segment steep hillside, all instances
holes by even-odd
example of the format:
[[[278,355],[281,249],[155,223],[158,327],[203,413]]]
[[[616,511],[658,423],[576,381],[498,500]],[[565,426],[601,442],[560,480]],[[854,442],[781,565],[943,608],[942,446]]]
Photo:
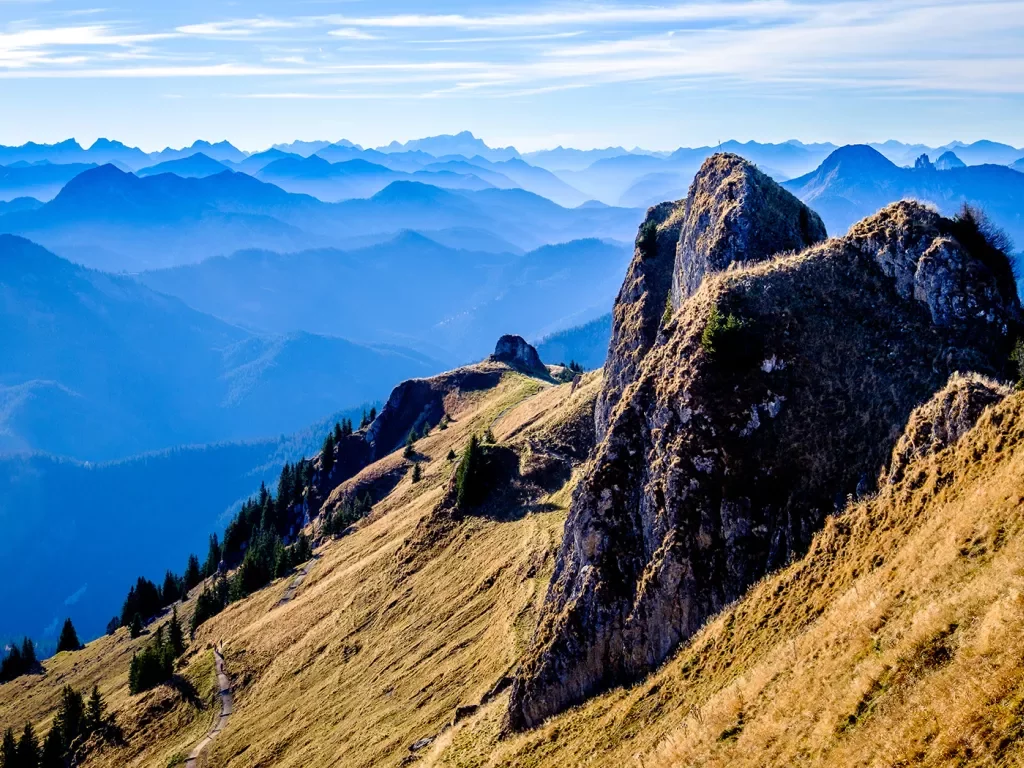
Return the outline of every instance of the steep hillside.
[[[99,636],[124,597],[125,588],[140,574],[159,581],[168,567],[180,571],[189,553],[204,554],[209,533],[222,529],[230,512],[265,482],[272,488],[279,476],[281,465],[319,452],[325,434],[341,419],[357,420],[372,404],[342,411],[290,435],[248,442],[182,447],[109,462],[82,462],[36,453],[0,457],[0,520],[4,521],[4,535],[0,541],[0,580],[11,587],[0,593],[0,639],[29,634],[44,653],[54,650],[63,618],[72,616],[82,640]]]
[[[902,478],[830,519],[804,557],[757,583],[743,599],[726,607],[656,672],[632,688],[617,688],[522,735],[501,738],[502,702],[498,701],[454,733],[420,765],[475,768],[643,765],[649,768],[684,766],[950,766],[1015,766],[1024,764],[1024,668],[1019,660],[1024,649],[1024,576],[1019,565],[1024,554],[1024,395],[1014,394],[983,412],[978,423],[960,438],[934,444],[910,461]],[[965,389],[955,378],[940,395],[916,412],[911,422],[920,426],[945,417],[943,403]],[[1001,399],[1007,390],[985,383]]]
[[[130,279],[78,267],[21,238],[0,235],[0,334],[5,340],[4,356],[0,356],[0,453],[39,451],[93,461],[114,459],[171,446],[260,438],[292,432],[340,409],[382,397],[397,382],[412,375],[430,374],[443,367],[426,356],[398,347],[367,347],[338,338],[299,333],[281,335],[254,333],[203,314]]]
[[[445,732],[457,709],[499,695],[531,633],[536,609],[549,576],[575,468],[593,443],[592,408],[600,377],[592,373],[574,384],[552,385],[545,376],[530,377],[498,359],[452,373],[453,377],[488,376],[485,388],[450,387],[442,398],[447,425],[416,441],[414,457],[406,459],[398,452],[383,457],[351,482],[396,464],[404,465],[403,477],[351,533],[324,542],[308,575],[290,603],[277,605],[289,584],[279,581],[202,624],[181,673],[208,703],[209,644],[224,640],[227,667],[235,685],[235,714],[211,748],[210,765],[397,765],[410,755],[410,744]],[[138,697],[127,696],[125,671],[132,646],[122,630],[76,654],[63,654],[45,663],[45,675],[24,677],[0,687],[0,727],[30,719],[44,731],[61,684],[66,681],[80,687],[98,681],[126,733],[126,744],[97,752],[85,765],[163,765],[197,739],[213,715],[168,686]],[[487,492],[472,507],[452,507],[456,462],[447,459],[449,451],[462,452],[472,436],[492,431],[496,443],[485,445]],[[422,478],[413,483],[409,469],[415,461],[422,469]]]

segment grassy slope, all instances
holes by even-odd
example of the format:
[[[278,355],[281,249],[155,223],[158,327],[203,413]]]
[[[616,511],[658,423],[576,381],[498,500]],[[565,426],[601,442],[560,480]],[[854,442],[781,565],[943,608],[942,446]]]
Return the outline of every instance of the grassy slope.
[[[127,749],[103,752],[86,765],[166,765],[205,730],[212,716],[213,687],[209,643],[225,640],[229,671],[238,685],[235,715],[211,751],[209,766],[396,766],[412,754],[420,766],[743,766],[1024,765],[1024,516],[1024,393],[993,407],[955,447],[911,465],[904,480],[830,520],[806,557],[757,584],[746,597],[718,616],[658,672],[630,689],[615,689],[525,735],[498,737],[508,694],[500,695],[452,727],[455,707],[475,703],[515,664],[534,625],[535,610],[548,580],[573,482],[535,503],[525,516],[494,507],[432,537],[434,507],[453,470],[444,455],[493,423],[498,440],[528,454],[529,438],[550,434],[553,423],[589,405],[597,377],[570,398],[570,386],[551,388],[513,374],[494,391],[452,400],[452,427],[436,431],[417,447],[429,459],[419,485],[404,478],[357,533],[327,545],[292,604],[275,607],[286,585],[280,581],[203,625],[185,671],[206,703],[203,711],[166,687],[130,700],[124,686],[131,643],[123,633],[47,663],[47,676],[0,686],[0,726],[29,717],[43,726],[65,679],[82,689],[97,679],[130,736]],[[438,738],[413,755],[408,746],[430,735]]]
[[[132,654],[145,646],[158,626],[167,622],[168,614],[159,619],[139,638],[132,640],[126,627],[90,643],[81,651],[56,655],[43,663],[44,674],[23,676],[0,687],[0,728],[13,727],[17,733],[26,721],[32,722],[40,739],[50,729],[63,686],[69,685],[87,696],[94,685],[98,686],[110,713],[114,713],[118,725],[123,731],[125,744],[121,747],[105,744],[91,752],[87,765],[120,768],[128,766],[166,766],[184,760],[193,743],[199,740],[212,724],[215,711],[219,712],[212,651],[198,642],[192,644],[186,652],[172,686],[161,686],[137,696],[128,693],[128,671]],[[184,628],[190,624],[194,599],[179,605],[179,617]]]
[[[501,741],[497,737],[504,701],[499,701],[452,737],[451,745],[426,765],[463,766],[633,765],[654,768],[674,766],[769,766],[1024,765],[1024,515],[1024,395],[1016,394],[989,411],[956,446],[914,464],[905,481],[831,519],[805,558],[760,582],[743,599],[714,619],[662,669],[630,690],[614,690],[552,720],[534,732]]]
[[[600,378],[592,373],[574,394],[570,385],[553,387],[517,374],[508,374],[494,391],[452,395],[446,405],[453,423],[417,443],[424,479],[414,485],[408,474],[354,534],[323,545],[308,577],[291,603],[277,605],[288,584],[282,579],[202,625],[181,675],[198,691],[198,703],[165,686],[135,698],[127,694],[127,670],[132,651],[144,641],[129,641],[125,630],[47,662],[47,674],[0,686],[0,726],[20,726],[27,717],[46,730],[65,680],[82,690],[97,682],[128,735],[126,748],[108,748],[85,765],[168,766],[204,734],[216,710],[211,645],[223,639],[228,672],[236,685],[235,714],[213,745],[206,764],[240,766],[398,765],[414,741],[443,732],[458,706],[476,703],[515,665],[535,625],[535,612],[550,575],[573,480],[552,494],[536,497],[526,510],[493,505],[453,525],[435,519],[434,509],[455,467],[445,456],[491,426],[498,440],[530,458],[526,442],[573,416],[589,416]],[[192,611],[190,604],[180,611],[185,622]]]

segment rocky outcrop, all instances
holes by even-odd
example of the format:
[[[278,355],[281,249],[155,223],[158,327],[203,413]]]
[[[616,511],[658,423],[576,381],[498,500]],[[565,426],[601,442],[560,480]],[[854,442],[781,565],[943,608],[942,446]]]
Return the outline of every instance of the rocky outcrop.
[[[543,364],[535,348],[518,335],[504,335],[499,340],[496,346],[495,351],[490,360],[507,364],[525,373],[543,378],[549,378],[548,368]]]
[[[926,456],[936,454],[954,444],[975,425],[985,409],[1001,401],[1012,392],[1010,387],[974,373],[965,374],[955,373],[947,384],[926,403],[913,411],[905,430],[894,449],[890,466],[883,480],[893,484],[900,482],[904,477],[907,467],[913,462]]]
[[[758,262],[783,252],[800,250],[826,238],[825,228],[817,215],[742,157],[722,152],[708,159],[696,175],[686,200],[661,204],[650,209],[638,235],[634,256],[614,307],[612,337],[605,366],[605,385],[594,413],[598,437],[605,436],[612,409],[628,384],[634,379],[644,357],[653,346],[666,314],[668,300],[674,310],[697,289],[706,274],[724,270],[733,264]]]
[[[612,410],[606,434],[576,487],[552,581],[532,645],[515,677],[508,710],[511,728],[529,727],[600,690],[644,674],[764,574],[803,552],[838,500],[869,486],[888,462],[910,414],[960,369],[996,375],[1002,370],[1021,315],[1019,301],[1000,290],[999,277],[951,236],[952,224],[917,203],[892,205],[854,228],[847,237],[827,241],[801,253],[709,275],[669,323]],[[753,224],[732,216],[728,228],[709,216],[679,242],[699,244],[688,253],[734,253],[737,239],[753,237]],[[771,210],[746,207],[753,221],[773,226]],[[728,207],[731,185],[724,185],[719,203]],[[761,191],[766,200],[779,198],[771,189]],[[809,238],[820,234],[812,223]]]
[[[672,287],[673,308],[678,309],[686,298],[695,292],[706,274],[724,270],[732,264],[760,261],[783,252],[801,250],[827,238],[825,227],[818,215],[750,163],[735,155],[720,152],[706,160],[692,183],[686,202],[686,210],[677,248]]]
[[[649,209],[638,236],[632,261],[614,305],[612,332],[608,354],[604,367],[604,384],[595,408],[595,424],[598,437],[605,434],[612,409],[626,387],[635,377],[643,358],[654,344],[664,315],[671,288],[679,234],[685,212],[685,201],[665,203]]]

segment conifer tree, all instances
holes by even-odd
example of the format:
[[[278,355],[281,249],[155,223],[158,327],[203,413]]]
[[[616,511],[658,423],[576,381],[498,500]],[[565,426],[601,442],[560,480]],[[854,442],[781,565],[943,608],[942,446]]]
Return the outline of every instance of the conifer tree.
[[[121,623],[120,617],[114,615],[108,623],[106,627],[106,635],[112,635],[122,626]]]
[[[450,449],[446,457],[448,461],[454,461],[457,457],[456,453],[455,453],[454,449]]]
[[[40,768],[64,768],[64,750],[59,729],[54,725],[48,733],[43,745],[40,763]]]
[[[5,768],[16,768],[18,759],[17,752],[17,743],[12,728],[8,727],[4,733],[2,744],[0,747],[0,767]]]
[[[206,561],[204,565],[204,573],[207,578],[211,577],[217,573],[222,556],[221,548],[216,533],[210,536],[208,553]]]
[[[463,452],[456,474],[457,504],[460,509],[476,506],[483,494],[482,477],[483,450],[477,437],[473,435]]]
[[[334,466],[334,456],[335,442],[333,433],[329,433],[323,444],[322,451],[322,456],[321,467],[325,476],[329,476]]]
[[[417,483],[421,480],[422,474],[421,467],[419,463],[414,463],[411,479],[412,483]]]
[[[369,415],[369,422],[371,423],[375,420],[377,416],[377,412],[375,407],[371,407],[371,409]]]
[[[172,611],[172,616],[169,623],[168,642],[175,658],[179,656],[184,652],[185,646],[183,633],[175,605]]]
[[[67,753],[75,739],[83,732],[84,716],[84,703],[82,695],[74,690],[71,686],[65,685],[62,690],[61,701],[54,722],[54,728],[58,730],[61,740],[62,754]]]
[[[175,603],[180,597],[181,590],[178,578],[169,570],[166,572],[161,593],[162,604],[166,606]]]
[[[141,636],[143,629],[143,625],[140,613],[135,613],[130,622],[130,635],[133,639]]]
[[[26,670],[29,671],[37,664],[37,658],[33,642],[30,638],[24,637],[22,642],[21,651],[22,662]]]
[[[85,717],[86,727],[91,731],[95,731],[102,727],[105,723],[105,705],[99,692],[98,686],[94,685],[92,692],[86,705],[86,712]]]
[[[17,762],[18,768],[38,768],[39,760],[39,747],[37,739],[30,723],[26,723],[17,747]]]
[[[184,593],[183,597],[202,581],[202,577],[198,557],[194,554],[190,554],[186,568],[183,577],[183,587]]]
[[[68,651],[76,651],[82,647],[70,618],[67,618],[63,626],[62,631],[57,646],[57,653]]]

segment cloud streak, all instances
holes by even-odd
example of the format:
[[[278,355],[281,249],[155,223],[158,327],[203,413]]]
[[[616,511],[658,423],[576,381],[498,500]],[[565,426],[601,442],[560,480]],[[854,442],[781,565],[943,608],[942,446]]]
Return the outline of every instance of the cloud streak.
[[[338,15],[196,21],[165,30],[127,31],[113,22],[0,31],[0,78],[195,78],[315,78],[299,87],[259,88],[252,98],[454,98],[485,95],[529,96],[615,84],[665,81],[670,88],[699,83],[732,88],[828,88],[1019,94],[1024,91],[1024,0],[980,0],[966,14],[961,4],[945,0],[841,0],[837,2],[798,2],[794,0],[739,0],[723,3],[675,3],[638,7],[584,4],[493,15],[446,14]],[[287,34],[289,53],[268,50],[268,41]]]

